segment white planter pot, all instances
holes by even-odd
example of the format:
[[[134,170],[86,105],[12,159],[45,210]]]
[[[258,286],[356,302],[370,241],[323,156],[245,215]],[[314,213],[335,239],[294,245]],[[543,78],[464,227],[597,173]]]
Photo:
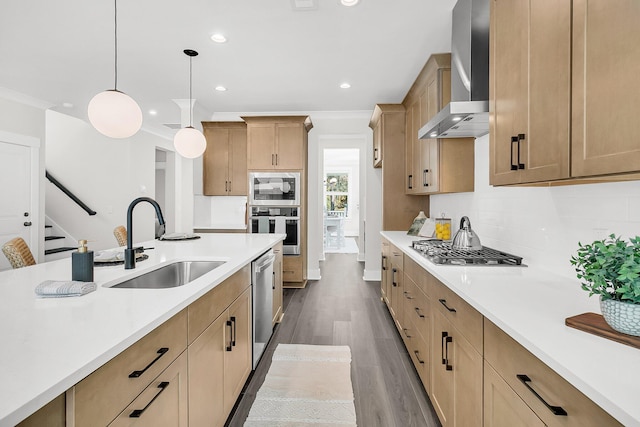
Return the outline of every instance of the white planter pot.
[[[602,314],[606,322],[616,331],[630,335],[636,336],[640,336],[640,304],[635,304],[608,299],[606,300],[600,299],[600,305]]]

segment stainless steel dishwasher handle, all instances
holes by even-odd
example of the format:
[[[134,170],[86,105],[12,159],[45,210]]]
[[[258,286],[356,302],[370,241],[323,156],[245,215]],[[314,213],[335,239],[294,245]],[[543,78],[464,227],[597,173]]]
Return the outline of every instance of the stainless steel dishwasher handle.
[[[255,273],[259,273],[266,268],[273,264],[276,255],[272,254],[266,258],[266,260],[259,265],[255,266]]]

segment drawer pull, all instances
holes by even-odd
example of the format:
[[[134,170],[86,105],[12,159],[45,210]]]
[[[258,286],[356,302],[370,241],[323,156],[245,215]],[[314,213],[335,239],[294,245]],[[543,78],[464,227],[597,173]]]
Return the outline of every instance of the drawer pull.
[[[228,326],[230,330],[230,332],[229,337],[230,335],[229,345],[226,346],[226,351],[232,351],[233,342],[232,339],[233,332],[233,328],[231,320],[227,320],[226,322],[226,326]]]
[[[411,338],[412,336],[407,334],[408,330],[407,328],[403,328],[403,331],[405,335],[407,338]]]
[[[233,325],[232,332],[232,346],[235,347],[236,345],[237,330],[237,326],[236,317],[234,316],[233,315],[230,319]]]
[[[386,259],[388,258],[384,255],[382,255],[381,262],[382,270],[385,271],[387,270],[386,263]]]
[[[425,315],[420,312],[420,308],[419,307],[415,307],[415,311],[420,318],[425,318]]]
[[[403,292],[405,297],[406,298],[410,300],[414,299],[414,297],[411,297],[409,293],[410,292],[405,291]]]
[[[520,144],[522,140],[525,140],[525,134],[518,134],[517,139],[517,144],[518,142],[517,149],[517,156],[518,166],[517,164],[518,169],[523,169],[525,168],[525,164],[523,163],[521,163],[520,157],[520,153],[521,149],[520,148]]]
[[[169,351],[169,348],[160,348],[157,352],[158,356],[142,370],[136,370],[129,374],[129,378],[138,378],[155,363],[166,353]]]
[[[424,364],[424,360],[421,360],[419,355],[419,351],[418,350],[414,350],[414,355],[415,353],[416,358],[420,364]]]
[[[559,416],[567,416],[567,413],[562,407],[558,406],[549,405],[530,385],[531,379],[527,375],[521,374],[517,374],[516,377],[544,404],[554,415]]]
[[[149,402],[144,408],[135,410],[128,416],[131,418],[140,418],[146,409],[150,408],[149,407],[160,395],[169,385],[171,383],[167,382],[162,382],[157,386],[160,390]]]
[[[447,371],[450,371],[454,368],[449,363],[448,345],[453,342],[453,338],[452,336],[448,336],[446,337],[445,338],[445,366]]]
[[[441,357],[442,363],[443,365],[447,363],[447,361],[445,358],[445,349],[444,351],[445,344],[445,340],[448,336],[448,333],[444,331],[442,332],[441,345]]]
[[[514,171],[518,170],[518,165],[513,163],[514,153],[514,149],[513,151],[514,143],[518,143],[518,137],[516,136],[511,136],[510,155],[510,170]]]
[[[396,276],[397,270],[396,268],[392,268],[392,285],[393,287],[397,287],[398,285],[396,281],[395,274]]]
[[[456,309],[448,307],[445,299],[439,299],[439,302],[450,312],[456,312]]]

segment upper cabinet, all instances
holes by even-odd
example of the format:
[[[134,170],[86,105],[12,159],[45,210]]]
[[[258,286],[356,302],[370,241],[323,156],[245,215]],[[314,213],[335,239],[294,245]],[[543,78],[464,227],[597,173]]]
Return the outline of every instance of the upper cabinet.
[[[404,186],[406,194],[430,194],[474,191],[474,138],[438,139],[418,139],[418,131],[446,105],[450,102],[451,87],[451,54],[432,54],[402,103],[406,107],[405,164],[405,181]]]
[[[249,170],[300,170],[305,168],[306,164],[308,131],[312,128],[312,124],[308,116],[277,116],[273,117],[243,117],[247,125],[247,161]]]
[[[218,196],[229,195],[238,196],[247,195],[247,125],[242,122],[202,122],[204,134],[207,141],[207,147],[203,157],[203,195]]]
[[[490,97],[490,184],[495,185],[521,184],[626,173],[640,170],[640,145],[633,132],[633,118],[640,115],[640,105],[628,93],[628,87],[640,68],[640,32],[636,24],[640,19],[640,8],[637,3],[623,0],[548,0],[533,2],[522,0],[491,0]]]

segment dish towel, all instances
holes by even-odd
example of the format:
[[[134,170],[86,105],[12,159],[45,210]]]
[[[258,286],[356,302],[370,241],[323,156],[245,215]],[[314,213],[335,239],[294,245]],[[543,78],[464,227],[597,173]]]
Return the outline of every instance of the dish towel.
[[[286,234],[286,217],[282,216],[279,216],[275,218],[275,228],[274,233],[279,234]]]
[[[258,217],[258,233],[269,233],[269,218],[265,216],[263,217]]]
[[[35,291],[36,295],[45,298],[81,296],[87,294],[96,290],[96,282],[66,281],[59,281],[47,280],[36,286]]]

